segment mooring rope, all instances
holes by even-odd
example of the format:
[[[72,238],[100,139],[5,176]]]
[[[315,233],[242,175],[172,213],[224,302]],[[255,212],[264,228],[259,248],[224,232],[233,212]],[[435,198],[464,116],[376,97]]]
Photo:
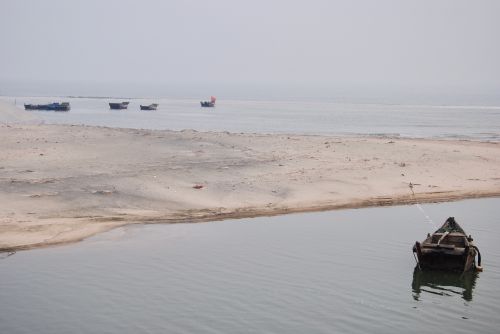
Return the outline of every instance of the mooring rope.
[[[410,181],[409,186],[410,189],[415,202],[415,205],[426,219],[426,223],[431,225],[436,229],[438,228],[436,224],[435,223],[425,211],[423,207],[421,206],[416,197],[413,189],[414,183],[413,185]]]

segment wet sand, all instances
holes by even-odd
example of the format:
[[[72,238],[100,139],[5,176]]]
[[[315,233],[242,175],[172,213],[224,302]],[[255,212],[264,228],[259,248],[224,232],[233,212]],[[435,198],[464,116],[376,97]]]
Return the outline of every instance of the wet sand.
[[[310,211],[422,202],[433,202],[500,195],[500,144],[494,143],[363,137],[356,138],[322,136],[203,133],[190,130],[181,132],[107,128],[86,126],[17,124],[0,122],[0,251],[10,251],[78,241],[94,234],[127,224],[194,222]]]

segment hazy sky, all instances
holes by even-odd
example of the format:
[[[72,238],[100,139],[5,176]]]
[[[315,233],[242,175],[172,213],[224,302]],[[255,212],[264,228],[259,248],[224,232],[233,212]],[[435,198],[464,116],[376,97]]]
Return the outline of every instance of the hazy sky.
[[[305,1],[265,0],[240,1],[234,0],[143,0],[139,1],[113,0],[0,0],[0,81],[34,81],[137,82],[181,84],[220,84],[233,85],[262,84],[345,87],[352,86],[376,87],[457,88],[475,91],[500,91],[500,1],[463,0],[395,1],[373,0],[361,1],[309,0]]]

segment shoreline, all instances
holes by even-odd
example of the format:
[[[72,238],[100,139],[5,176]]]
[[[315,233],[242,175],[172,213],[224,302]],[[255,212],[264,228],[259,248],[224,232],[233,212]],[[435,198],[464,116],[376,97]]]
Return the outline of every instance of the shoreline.
[[[344,137],[319,135],[245,134],[211,132],[125,129],[72,125],[13,125],[0,125],[0,201],[4,204],[0,209],[0,253],[77,242],[99,233],[130,224],[173,223],[189,223],[317,211],[449,201],[473,198],[500,196],[500,143],[492,142],[381,137]]]
[[[375,200],[368,200],[358,203],[354,203],[342,205],[329,205],[295,209],[291,208],[281,209],[277,209],[269,211],[252,211],[215,214],[193,218],[163,218],[149,219],[145,221],[134,221],[110,226],[84,236],[78,237],[74,239],[61,241],[51,241],[34,244],[22,245],[11,247],[0,247],[0,253],[13,253],[20,251],[67,245],[83,241],[96,235],[110,231],[116,228],[132,225],[166,224],[188,224],[207,223],[227,220],[264,217],[269,217],[292,214],[340,210],[345,210],[406,205],[453,202],[470,199],[493,198],[500,198],[500,191],[495,193],[485,193],[454,194],[450,196],[442,197],[428,197],[416,200],[411,198],[389,199],[379,201]]]

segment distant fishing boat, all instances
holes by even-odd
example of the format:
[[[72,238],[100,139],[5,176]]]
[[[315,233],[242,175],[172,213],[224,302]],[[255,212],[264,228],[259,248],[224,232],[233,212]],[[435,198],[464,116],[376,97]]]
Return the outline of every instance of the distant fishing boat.
[[[25,110],[40,110],[39,107],[39,105],[28,104],[24,104]]]
[[[32,104],[24,104],[25,110],[35,110],[54,111],[59,111],[63,112],[68,111],[72,108],[70,108],[70,103],[68,102],[61,102],[63,103],[53,102],[55,103],[45,104],[36,104],[38,105]]]
[[[109,103],[110,110],[111,109],[127,109],[129,104],[129,102],[119,102],[117,103]]]
[[[427,238],[421,243],[417,241],[413,247],[413,251],[417,256],[418,268],[425,270],[446,270],[464,272],[475,269],[482,270],[481,263],[481,255],[478,248],[474,245],[472,237],[467,235],[455,220],[454,217],[449,217],[441,227],[432,234],[428,234]],[[478,257],[478,263],[476,268],[475,260],[476,254]]]
[[[140,110],[157,110],[158,104],[151,104],[149,105],[140,105]]]
[[[212,96],[211,97],[210,101],[200,101],[201,107],[215,107],[216,97]]]

